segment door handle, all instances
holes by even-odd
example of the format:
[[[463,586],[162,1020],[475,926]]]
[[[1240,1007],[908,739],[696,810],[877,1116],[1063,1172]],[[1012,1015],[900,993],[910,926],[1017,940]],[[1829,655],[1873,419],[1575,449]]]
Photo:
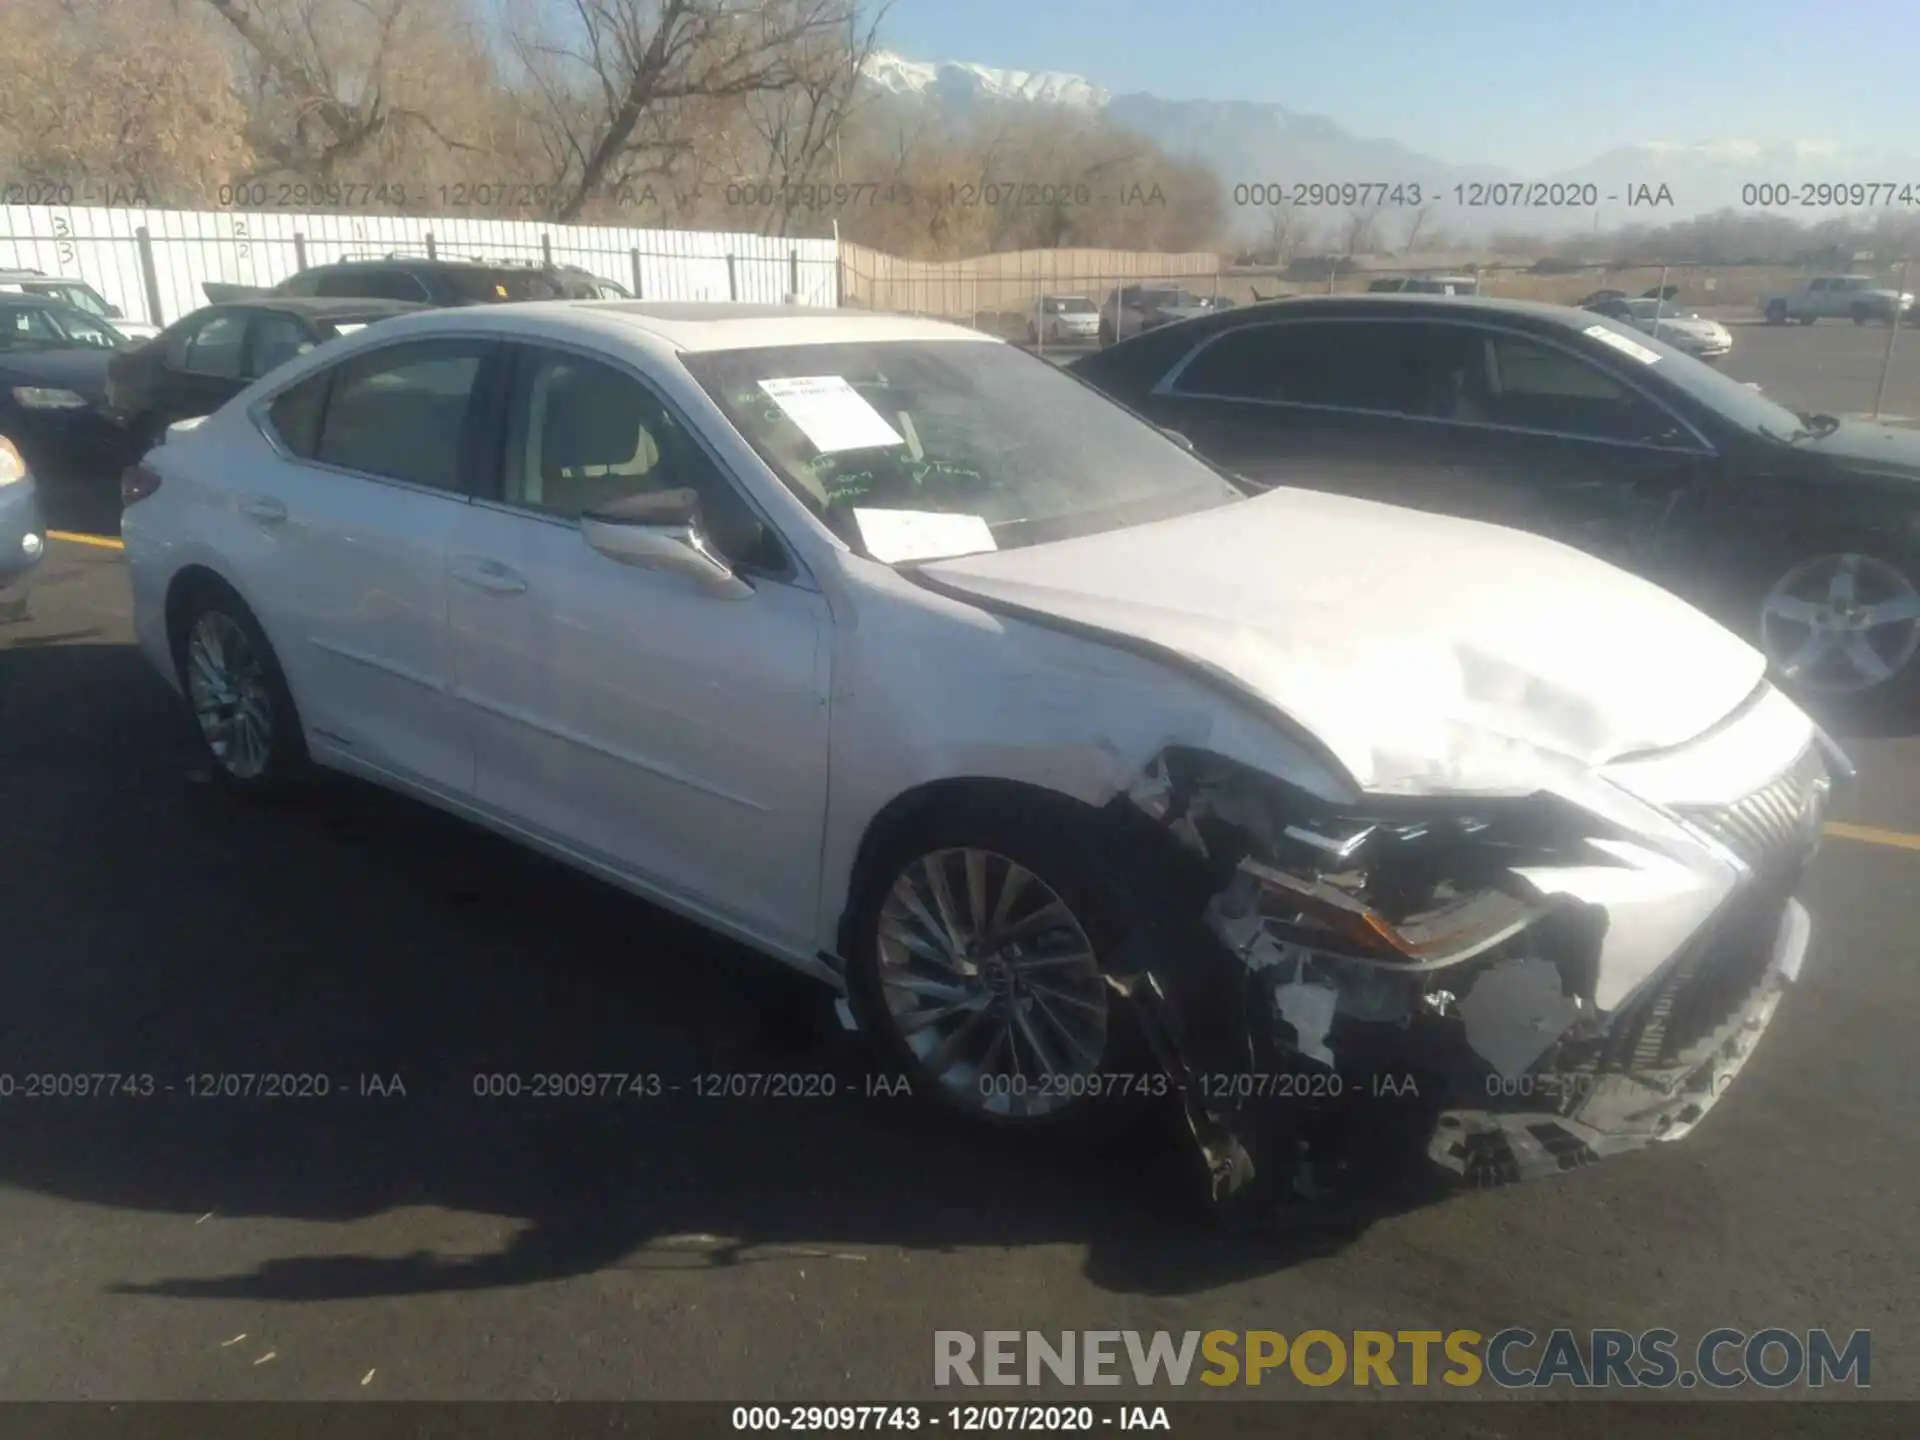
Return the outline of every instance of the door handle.
[[[246,498],[242,504],[242,511],[249,517],[264,524],[278,524],[286,521],[288,513],[285,505],[277,499],[262,495],[254,495]]]
[[[524,577],[499,562],[478,557],[462,557],[454,562],[450,570],[451,577],[462,583],[491,593],[508,594],[524,593],[529,585]]]

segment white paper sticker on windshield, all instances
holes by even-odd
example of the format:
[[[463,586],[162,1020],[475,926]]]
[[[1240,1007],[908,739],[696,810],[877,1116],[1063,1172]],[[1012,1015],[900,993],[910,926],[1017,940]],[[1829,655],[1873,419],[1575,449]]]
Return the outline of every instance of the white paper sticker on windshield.
[[[971,514],[856,508],[852,512],[869,555],[888,564],[959,556],[998,549],[985,518]]]
[[[346,336],[365,328],[364,323],[348,323],[334,326],[335,333],[339,336]]]
[[[1659,354],[1604,326],[1595,325],[1584,328],[1585,334],[1645,364],[1653,364],[1661,358]]]
[[[817,376],[761,380],[759,386],[822,454],[904,444],[903,438],[843,376]]]

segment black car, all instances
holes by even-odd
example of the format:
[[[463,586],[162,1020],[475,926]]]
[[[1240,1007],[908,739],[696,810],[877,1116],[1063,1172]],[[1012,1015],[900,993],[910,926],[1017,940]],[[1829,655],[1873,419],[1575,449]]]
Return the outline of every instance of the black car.
[[[1281,485],[1332,490],[1541,532],[1630,568],[1696,603],[1765,650],[1778,677],[1803,696],[1876,702],[1920,689],[1920,432],[1792,412],[1659,340],[1593,312],[1527,302],[1403,295],[1301,297],[1162,328],[1074,362],[1070,371],[1151,420],[1186,437],[1200,454],[1257,488]]]
[[[67,468],[114,464],[115,432],[101,413],[110,356],[131,343],[107,321],[58,301],[20,294],[0,294],[0,433],[12,438],[34,472],[50,473]]]
[[[275,298],[232,301],[201,308],[166,329],[156,339],[112,356],[107,368],[105,411],[141,451],[150,447],[173,421],[210,413],[262,375],[313,347],[373,323],[428,307],[387,300]]]
[[[216,302],[267,295],[300,297],[379,299],[442,307],[535,300],[603,298],[605,282],[574,266],[507,265],[461,259],[394,255],[375,258],[355,258],[305,268],[267,291],[232,285],[203,285],[208,299]]]

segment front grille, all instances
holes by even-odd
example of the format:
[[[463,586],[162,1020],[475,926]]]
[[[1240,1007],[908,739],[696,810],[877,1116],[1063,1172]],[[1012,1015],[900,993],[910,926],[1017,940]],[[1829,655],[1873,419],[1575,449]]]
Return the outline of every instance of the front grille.
[[[1679,807],[1679,814],[1691,825],[1713,838],[1756,872],[1770,872],[1803,862],[1817,842],[1831,787],[1831,775],[1819,747],[1809,747],[1786,771],[1765,786],[1728,805],[1708,807]]]
[[[1826,759],[1818,747],[1811,747],[1775,779],[1730,805],[1678,808],[1682,819],[1729,850],[1754,873],[1629,1011],[1616,1017],[1601,1068],[1635,1070],[1666,1067],[1682,1060],[1744,1006],[1769,969],[1786,902],[1817,844],[1832,782]]]

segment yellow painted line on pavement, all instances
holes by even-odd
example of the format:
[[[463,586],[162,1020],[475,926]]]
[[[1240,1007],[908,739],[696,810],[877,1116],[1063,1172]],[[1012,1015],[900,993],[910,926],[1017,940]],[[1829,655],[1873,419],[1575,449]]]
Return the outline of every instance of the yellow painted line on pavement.
[[[49,539],[91,546],[119,550],[124,550],[124,542],[117,537],[94,535],[84,533],[50,530],[45,533]]]
[[[1825,834],[1834,838],[1885,846],[1920,851],[1920,835],[1909,834],[1873,827],[1834,822],[1824,825]]]

